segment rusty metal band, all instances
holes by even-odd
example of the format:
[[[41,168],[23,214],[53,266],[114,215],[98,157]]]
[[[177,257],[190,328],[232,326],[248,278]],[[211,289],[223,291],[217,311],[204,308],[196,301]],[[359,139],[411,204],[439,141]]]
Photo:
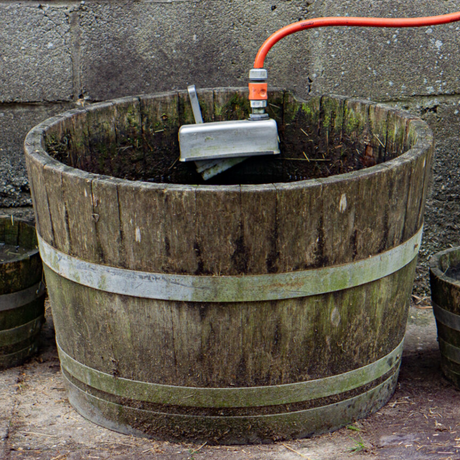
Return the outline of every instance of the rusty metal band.
[[[456,363],[456,364],[460,364],[460,348],[453,345],[438,337],[439,344],[441,353],[443,356]]]
[[[366,366],[340,374],[325,378],[296,383],[271,386],[216,388],[184,387],[158,384],[132,380],[113,376],[89,367],[77,361],[64,352],[58,343],[57,345],[62,368],[79,381],[93,388],[116,396],[125,397],[139,401],[181,406],[222,408],[229,407],[254,407],[287,404],[306,401],[340,394],[367,384],[376,380],[395,368],[399,368],[403,347],[403,340],[394,350],[382,358]]]
[[[13,293],[0,295],[0,311],[10,310],[21,307],[28,304],[37,299],[43,295],[45,291],[45,285],[41,280],[40,282],[26,289],[19,291]]]
[[[457,331],[460,331],[460,316],[444,309],[438,305],[433,302],[432,304],[433,308],[433,312],[436,320],[445,326]]]
[[[27,323],[12,329],[2,330],[0,332],[0,346],[7,346],[16,344],[21,342],[31,337],[39,332],[42,324],[44,321],[44,316],[40,316]]]
[[[278,274],[233,276],[207,276],[163,274],[130,270],[87,262],[66,254],[54,248],[38,236],[41,257],[44,263],[57,274],[73,282],[96,289],[117,294],[162,300],[206,302],[235,302],[277,300],[310,296],[338,291],[362,285],[385,277],[403,268],[417,256],[422,236],[422,226],[417,233],[402,244],[377,255],[351,263],[315,269]]]

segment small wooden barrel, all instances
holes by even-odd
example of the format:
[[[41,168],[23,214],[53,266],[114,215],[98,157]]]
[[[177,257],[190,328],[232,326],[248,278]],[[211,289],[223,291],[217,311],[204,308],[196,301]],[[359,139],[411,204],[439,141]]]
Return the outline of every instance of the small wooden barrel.
[[[444,375],[458,388],[460,388],[460,248],[456,247],[436,254],[430,259],[430,277],[432,304],[437,326],[438,334],[438,338],[441,354],[441,368]]]
[[[425,197],[431,169],[433,141],[429,127],[419,119],[381,105],[343,98],[323,97],[303,101],[282,90],[270,92],[270,114],[278,123],[282,155],[249,159],[214,178],[211,184],[203,182],[193,165],[178,163],[178,127],[194,120],[186,92],[127,98],[75,110],[42,123],[30,132],[24,144],[37,218],[40,246],[54,318],[62,368],[72,405],[88,419],[115,430],[165,439],[206,441],[210,443],[246,443],[306,436],[332,430],[377,410],[390,398],[396,385],[417,253],[421,239]],[[205,121],[244,118],[249,111],[245,89],[202,90],[199,95]]]
[[[45,290],[42,278],[42,264],[39,253],[38,244],[34,227],[24,222],[7,217],[0,217],[0,368],[5,368],[21,364],[25,360],[37,352],[38,346],[38,337],[44,318],[44,308]]]

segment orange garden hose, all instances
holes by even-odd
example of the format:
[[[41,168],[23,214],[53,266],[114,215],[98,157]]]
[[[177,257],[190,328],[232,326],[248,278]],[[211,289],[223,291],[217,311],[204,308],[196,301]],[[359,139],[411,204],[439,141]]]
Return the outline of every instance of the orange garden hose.
[[[250,74],[249,93],[249,99],[253,102],[266,100],[267,96],[266,71],[259,71],[256,69],[263,69],[265,57],[272,47],[281,39],[296,32],[311,28],[322,27],[341,26],[398,28],[405,27],[420,27],[444,24],[460,20],[460,12],[430,17],[408,18],[381,18],[349,17],[329,17],[312,19],[300,21],[289,25],[282,28],[270,36],[263,44],[260,48],[255,58],[254,67]],[[254,107],[259,107],[255,104],[250,104]]]
[[[375,18],[353,17],[327,17],[300,21],[284,27],[273,34],[266,40],[260,48],[256,56],[254,64],[254,68],[263,68],[265,57],[274,44],[283,38],[293,33],[307,29],[319,27],[342,26],[399,28],[400,27],[419,27],[443,24],[458,21],[460,20],[460,12],[437,16],[414,18]]]

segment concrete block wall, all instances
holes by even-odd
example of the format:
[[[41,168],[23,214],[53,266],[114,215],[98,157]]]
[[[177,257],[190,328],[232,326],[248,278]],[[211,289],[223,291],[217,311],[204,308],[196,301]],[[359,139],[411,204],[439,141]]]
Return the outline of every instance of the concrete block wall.
[[[48,117],[80,104],[129,95],[185,88],[189,83],[202,87],[245,86],[257,49],[270,34],[285,25],[299,20],[323,16],[363,16],[400,17],[437,15],[460,10],[460,0],[428,0],[404,1],[365,0],[146,0],[77,1],[53,0],[45,2],[0,0],[0,213],[29,214],[31,204],[22,151],[22,141],[29,128]],[[284,39],[273,48],[266,60],[271,85],[290,88],[303,97],[321,94],[339,94],[381,101],[412,111],[428,121],[434,130],[438,142],[432,194],[428,203],[419,287],[420,293],[426,292],[426,260],[431,253],[446,247],[460,244],[458,225],[460,182],[457,178],[460,165],[458,133],[460,125],[460,62],[458,58],[460,23],[427,28],[413,29],[324,28],[302,32]]]

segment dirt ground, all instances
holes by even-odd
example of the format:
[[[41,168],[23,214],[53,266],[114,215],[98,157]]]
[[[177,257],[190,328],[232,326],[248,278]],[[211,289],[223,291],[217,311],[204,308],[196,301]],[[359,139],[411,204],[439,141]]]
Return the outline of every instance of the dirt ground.
[[[24,365],[0,372],[0,390],[2,397],[0,409],[0,458],[7,460],[31,459],[48,460],[67,460],[100,459],[123,460],[133,459],[146,460],[179,459],[200,460],[204,459],[219,460],[273,459],[282,460],[308,459],[313,460],[348,459],[460,459],[460,392],[441,376],[439,365],[440,356],[436,339],[436,328],[428,299],[417,299],[411,307],[401,371],[396,392],[388,404],[374,415],[333,433],[308,439],[264,445],[238,446],[215,446],[169,443],[122,435],[92,424],[80,416],[70,405],[66,396],[55,345],[52,318],[47,307],[47,320],[42,336],[39,355]]]

